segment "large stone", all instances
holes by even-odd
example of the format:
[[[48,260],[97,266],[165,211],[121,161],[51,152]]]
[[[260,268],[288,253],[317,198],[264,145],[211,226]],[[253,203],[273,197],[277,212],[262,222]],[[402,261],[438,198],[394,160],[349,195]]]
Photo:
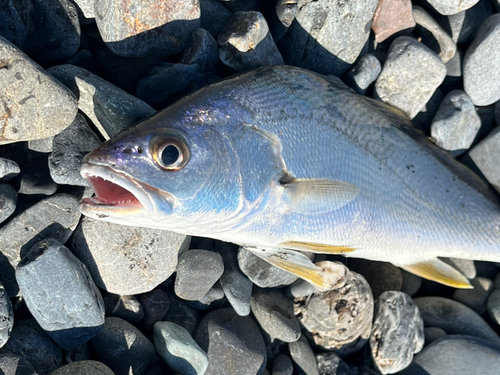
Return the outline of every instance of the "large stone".
[[[375,11],[372,26],[371,26],[375,34],[376,41],[380,43],[398,32],[414,28],[416,24],[412,12],[412,5],[411,0],[380,0]]]
[[[498,167],[498,160],[500,160],[500,126],[497,126],[490,134],[472,149],[469,151],[469,155],[475,165],[487,179],[492,186],[500,193],[500,171]]]
[[[59,368],[49,375],[116,375],[109,367],[102,363],[97,361],[91,360],[85,360],[83,361],[73,362]]]

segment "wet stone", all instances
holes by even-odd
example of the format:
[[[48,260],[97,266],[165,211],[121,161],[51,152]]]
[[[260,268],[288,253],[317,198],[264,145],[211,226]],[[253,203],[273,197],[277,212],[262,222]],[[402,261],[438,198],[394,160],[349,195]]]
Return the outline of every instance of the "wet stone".
[[[500,325],[500,289],[496,288],[491,292],[487,300],[487,310],[489,315],[493,321]]]
[[[466,44],[471,43],[477,32],[484,20],[492,14],[492,4],[490,0],[481,0],[471,8],[453,15],[448,15],[448,21],[451,32],[451,36],[454,42],[458,44]]]
[[[6,183],[0,183],[0,224],[6,220],[15,211],[17,202],[17,194],[14,188],[10,185]]]
[[[10,336],[14,323],[14,313],[12,305],[10,299],[7,294],[2,284],[0,282],[0,348],[4,346],[7,342]]]
[[[357,65],[349,71],[345,79],[347,85],[354,89],[358,94],[365,94],[368,88],[377,78],[381,71],[381,65],[378,59],[372,54],[365,54],[359,61]]]
[[[14,354],[9,353],[7,354],[0,354],[0,372],[4,375],[38,375],[33,367],[28,361],[23,358],[19,356]]]
[[[167,293],[160,289],[155,289],[151,291],[139,296],[138,299],[143,308],[144,314],[143,325],[145,329],[152,329],[155,323],[163,319],[169,308],[170,304],[170,298]]]
[[[165,230],[123,226],[95,220],[84,217],[74,234],[71,248],[74,253],[87,267],[97,285],[111,293],[126,295],[130,295],[148,292],[167,279],[175,270],[177,263],[177,255],[180,250],[189,247],[189,237]]]
[[[0,35],[18,47],[23,49],[27,37],[29,32],[30,23],[33,12],[33,5],[31,0],[8,0],[0,3],[0,17],[3,21],[0,25]]]
[[[0,157],[0,181],[7,181],[19,174],[20,170],[19,166],[15,161]]]
[[[414,28],[416,24],[412,12],[412,5],[411,0],[380,0],[375,11],[373,22],[371,27],[375,34],[376,41],[380,43],[398,32]]]
[[[463,66],[464,76],[464,90],[470,97],[473,103],[478,106],[486,106],[497,102],[500,98],[500,49],[497,48],[500,43],[500,14],[494,14],[485,20],[482,24],[475,38],[467,50],[465,54]]]
[[[138,121],[146,117],[155,113],[155,110],[142,101],[131,95],[119,88],[82,68],[72,65],[67,64],[65,65],[59,65],[48,69],[48,72],[60,81],[78,96],[78,107],[92,122],[106,140],[116,135]]]
[[[443,81],[446,75],[446,67],[439,57],[425,46],[417,41],[409,37],[398,37],[392,43],[381,73],[376,81],[375,88],[377,95],[385,102],[400,109],[407,114],[410,119],[413,119],[424,106],[431,97],[437,88]]]
[[[218,46],[216,41],[212,35],[207,30],[199,28],[192,32],[190,41],[183,53],[179,63],[184,64],[196,64],[200,70],[208,72],[214,71],[218,61]]]
[[[142,306],[135,296],[119,295],[111,293],[106,293],[103,297],[105,308],[106,316],[117,317],[125,320],[132,324],[140,322],[144,317],[144,310]]]
[[[0,36],[0,56],[2,69],[0,70],[0,99],[4,104],[0,110],[0,128],[4,129],[0,138],[0,145],[16,142],[44,138],[58,133],[70,125],[76,115],[77,107],[74,95],[57,81],[50,76],[39,66],[29,59],[26,55],[5,39]]]
[[[216,39],[220,33],[229,20],[232,16],[232,12],[218,0],[199,0],[201,13],[200,20],[200,27],[208,31]]]
[[[299,374],[308,375],[319,375],[319,371],[317,362],[313,351],[309,343],[305,337],[302,336],[296,341],[288,344],[291,357],[294,362]]]
[[[303,333],[311,337],[313,343],[323,350],[330,350],[336,352],[343,357],[359,350],[366,342],[370,335],[372,324],[374,301],[368,282],[360,275],[354,272],[349,272],[346,277],[345,285],[337,289],[316,293],[309,297],[295,299],[294,312],[304,329]]]
[[[454,299],[468,306],[477,312],[477,313],[482,314],[486,311],[486,306],[487,300],[493,288],[493,283],[490,279],[482,277],[478,277],[471,280],[470,281],[474,288],[475,289],[457,289],[453,294],[453,299]]]
[[[219,47],[219,58],[225,65],[236,71],[242,71],[268,65],[281,65],[285,63],[269,31],[268,25],[263,15],[259,12],[238,12],[233,15],[219,35],[217,39]]]
[[[19,176],[20,182],[20,187],[18,193],[20,194],[36,196],[41,195],[51,195],[55,193],[57,189],[57,185],[50,176],[47,156],[44,157],[23,166]]]
[[[438,339],[447,335],[446,331],[438,327],[426,327],[425,329],[424,327],[425,346],[429,345],[429,344]]]
[[[42,200],[14,217],[6,224],[0,228],[0,246],[3,255],[0,259],[0,279],[10,297],[18,295],[19,288],[15,279],[14,271],[21,259],[29,250],[34,244],[44,239],[53,238],[62,243],[66,242],[76,227],[80,217],[77,198],[67,194],[57,194]]]
[[[156,56],[170,56],[183,50],[186,46],[192,31],[200,26],[200,8],[198,0],[177,2],[169,0],[161,0],[153,2],[140,2],[140,6],[129,0],[118,2],[110,0],[96,0],[94,4],[95,10],[95,19],[101,36],[107,47],[115,53],[122,56],[131,57]]]
[[[193,339],[186,329],[172,322],[163,321],[157,322],[154,326],[154,340],[155,346],[159,354],[171,369],[184,375],[201,375],[205,374],[209,364],[208,356]]]
[[[341,359],[336,353],[332,352],[322,353],[316,354],[316,358],[320,375],[349,375],[350,371],[349,366],[344,362]]]
[[[285,296],[280,290],[269,290],[258,288],[254,288],[251,301],[252,312],[260,325],[270,336],[272,341],[276,338],[284,342],[294,342],[300,337],[301,333],[300,327],[298,322],[294,315],[294,310],[292,301]]]
[[[412,361],[414,354],[420,352],[424,345],[424,327],[422,318],[417,307],[412,300],[410,296],[402,292],[392,291],[385,291],[377,300],[375,306],[375,316],[370,337],[370,347],[373,360],[379,371],[383,374],[395,373],[407,367]]]
[[[470,150],[468,155],[469,155],[475,165],[481,172],[495,189],[500,193],[500,171],[498,167],[498,161],[500,157],[500,126],[497,126],[488,136]]]
[[[70,363],[54,371],[49,375],[86,375],[90,374],[95,375],[115,375],[115,373],[107,366],[101,362],[96,361],[92,360],[84,360],[86,361],[81,361]]]
[[[80,186],[88,186],[87,182],[80,174],[80,169],[84,156],[88,153],[99,147],[101,143],[97,136],[92,132],[83,115],[77,113],[77,116],[71,125],[63,131],[54,137],[53,146],[53,150],[49,157],[48,164],[50,171],[50,175],[56,183]]]
[[[435,10],[437,10],[440,14],[445,15],[452,15],[466,10],[474,6],[480,0],[428,0],[428,3],[433,6]]]
[[[233,309],[220,309],[210,312],[204,316],[196,330],[194,338],[199,345],[208,355],[209,365],[205,375],[233,374],[248,375],[255,375],[264,369],[266,364],[266,349],[259,328],[250,316],[243,317],[236,314]]]
[[[183,301],[171,295],[170,296],[171,300],[169,309],[162,320],[172,322],[186,329],[191,336],[194,336],[195,331],[201,319],[200,313],[195,309]]]
[[[292,360],[288,356],[283,354],[279,354],[274,360],[273,362],[272,369],[272,375],[292,375],[293,373],[293,365]]]

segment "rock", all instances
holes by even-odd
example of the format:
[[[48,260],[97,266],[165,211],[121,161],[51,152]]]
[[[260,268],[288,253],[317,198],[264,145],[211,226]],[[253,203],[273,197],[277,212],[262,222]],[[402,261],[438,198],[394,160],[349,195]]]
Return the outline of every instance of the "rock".
[[[138,121],[146,117],[155,113],[155,110],[145,103],[97,76],[89,72],[82,68],[72,65],[59,65],[48,69],[48,72],[60,81],[78,96],[78,107],[92,122],[106,140],[116,135]]]
[[[155,289],[140,296],[139,297],[139,301],[143,307],[144,313],[143,325],[145,329],[152,329],[156,322],[163,320],[163,318],[167,312],[170,306],[170,298],[167,293],[160,289]]]
[[[7,181],[19,174],[20,170],[19,166],[15,161],[3,158],[0,157],[0,181]]]
[[[476,5],[469,9],[447,17],[450,29],[451,29],[451,36],[454,42],[458,44],[468,44],[472,41],[481,25],[487,17],[488,18],[492,13],[492,5],[490,0],[479,0]]]
[[[90,350],[87,344],[82,344],[75,348],[75,349],[68,351],[65,352],[65,359],[67,363],[91,360],[91,355]]]
[[[280,290],[270,290],[254,288],[251,300],[251,306],[253,314],[260,325],[270,336],[272,342],[276,338],[284,342],[292,342],[297,341],[301,334],[300,326],[294,315],[294,310],[292,301],[286,297]]]
[[[4,375],[37,375],[36,371],[30,363],[26,360],[20,356],[8,353],[6,354],[0,355],[0,372]]]
[[[0,110],[0,126],[3,130],[0,140],[0,145],[22,141],[45,138],[58,133],[70,125],[76,115],[77,107],[74,95],[57,81],[50,76],[39,66],[29,59],[26,55],[5,39],[0,36],[0,99],[4,103]]]
[[[486,106],[494,103],[500,99],[500,51],[497,47],[500,43],[500,14],[494,14],[485,20],[482,24],[473,41],[467,50],[465,54],[463,66],[464,78],[464,90],[470,97],[473,103],[478,106]]]
[[[413,300],[418,306],[424,322],[424,326],[431,326],[441,328],[449,334],[461,334],[475,336],[490,341],[495,344],[500,344],[500,338],[492,329],[478,314],[468,307],[458,302],[442,297],[420,297]]]
[[[272,371],[272,375],[292,375],[293,373],[293,365],[292,360],[288,356],[283,354],[279,354],[275,359],[273,362]]]
[[[218,60],[218,46],[213,36],[205,29],[199,28],[192,32],[190,41],[187,47],[183,52],[182,56],[178,63],[185,64],[194,64],[198,66],[201,71],[211,72],[215,70]]]
[[[456,335],[450,335],[434,342],[423,350],[420,354],[416,356],[411,366],[398,374],[403,375],[422,375],[429,374],[452,375],[487,374],[494,374],[500,363],[500,346],[494,345],[490,342],[475,337]]]
[[[71,248],[74,253],[87,267],[97,285],[111,293],[126,295],[130,295],[148,292],[167,279],[175,270],[177,263],[177,255],[179,251],[189,246],[189,237],[168,231],[145,228],[123,226],[95,220],[84,217],[74,234]]]
[[[94,5],[94,1],[90,0],[73,0],[79,12],[79,19],[81,23],[82,21],[86,24],[94,22],[95,14]]]
[[[174,323],[163,321],[155,323],[154,328],[154,341],[157,351],[164,360],[173,370],[186,375],[201,375],[205,374],[209,364],[208,356],[193,339],[186,329]]]
[[[414,354],[420,352],[424,345],[424,326],[422,318],[417,307],[412,300],[410,296],[402,292],[392,291],[386,291],[380,295],[375,304],[375,316],[372,330],[369,341],[373,360],[379,371],[383,374],[391,374],[402,370],[408,366],[412,361]]]
[[[0,348],[4,346],[7,342],[11,334],[14,323],[14,313],[12,305],[10,299],[6,293],[5,289],[0,282]]]
[[[313,285],[306,281],[302,279],[298,279],[288,287],[286,289],[286,295],[290,297],[297,298],[306,297],[310,295],[311,295],[317,291],[315,287]]]
[[[491,292],[487,300],[487,310],[489,315],[493,321],[500,325],[500,289],[496,288]]]
[[[80,49],[77,53],[69,58],[62,61],[62,64],[66,64],[78,66],[92,73],[97,74],[97,67],[94,61],[93,55],[89,50],[85,49]]]
[[[233,15],[219,35],[217,39],[219,47],[219,58],[225,65],[236,71],[243,71],[267,65],[283,65],[284,61],[269,31],[268,25],[263,15],[259,12],[249,11],[251,12],[237,12]]]
[[[356,60],[362,51],[368,39],[372,21],[378,0],[369,0],[350,2],[340,2],[333,0],[319,0],[317,1],[305,2],[300,4],[295,20],[291,25],[288,32],[277,42],[286,64],[300,67],[312,70],[322,74],[332,74],[338,76],[345,72]]]
[[[16,208],[17,200],[17,194],[14,188],[10,185],[6,183],[0,183],[0,224],[6,220],[9,216],[13,214]]]
[[[375,40],[379,43],[399,32],[405,30],[413,29],[416,24],[412,12],[412,5],[411,0],[380,0],[375,11],[373,22],[371,27],[375,34]]]
[[[294,20],[298,11],[298,0],[277,0],[274,7],[266,17],[267,21],[268,20],[270,31],[275,42],[279,41],[286,33],[288,29]]]
[[[104,303],[100,294],[85,266],[65,247],[55,239],[46,239],[34,245],[18,265],[16,269],[16,277],[22,295],[28,308],[39,324],[51,337],[60,346],[67,350],[71,350],[86,342],[101,331],[104,325]]]
[[[425,346],[426,346],[440,338],[445,336],[448,334],[443,329],[436,327],[425,327],[424,330],[425,342]]]
[[[33,5],[31,0],[26,0],[22,1],[16,0],[9,0],[1,2],[0,6],[0,17],[3,21],[0,25],[0,36],[3,37],[21,49],[23,49],[27,36],[28,36],[30,24],[33,12]]]
[[[355,90],[359,94],[364,95],[369,86],[376,80],[381,71],[381,65],[378,59],[372,54],[365,54],[359,61],[357,65],[349,71],[345,78],[346,84]]]
[[[459,289],[455,290],[453,294],[453,298],[476,311],[477,313],[482,314],[486,311],[486,306],[487,300],[493,288],[493,283],[490,279],[482,277],[478,277],[471,280],[470,281],[474,288],[475,289]]]
[[[19,176],[20,186],[18,192],[20,194],[36,196],[51,195],[55,193],[57,189],[57,185],[50,176],[47,158],[46,155],[42,158],[34,161],[28,164],[24,165]]]
[[[135,296],[118,295],[110,293],[106,293],[103,297],[105,308],[106,316],[117,317],[125,320],[132,324],[140,322],[144,317],[144,310],[142,306]]]
[[[114,317],[107,317],[104,329],[96,336],[89,341],[90,347],[94,353],[94,357],[109,367],[114,373],[119,374],[140,375],[147,374],[149,368],[156,364],[160,359],[153,344],[135,327],[124,320]]]
[[[444,99],[435,115],[431,125],[431,137],[436,144],[445,150],[450,151],[453,156],[457,156],[467,151],[472,144],[481,126],[481,120],[477,113],[474,105],[465,92],[461,90],[452,90]]]
[[[21,357],[32,365],[37,374],[47,374],[62,366],[63,360],[63,351],[45,332],[34,319],[21,319],[16,321],[9,340],[5,346],[0,349],[0,355],[11,354]]]
[[[222,0],[225,6],[233,13],[240,11],[253,11],[258,10],[259,6],[259,4],[258,0]]]
[[[435,10],[436,10],[442,15],[452,15],[466,10],[474,6],[479,0],[428,0],[428,3],[433,6]]]
[[[81,186],[88,186],[87,182],[80,174],[80,169],[84,156],[88,153],[99,147],[101,143],[97,136],[92,132],[83,115],[77,113],[77,116],[71,125],[63,131],[54,137],[53,146],[53,150],[48,159],[48,164],[50,171],[50,175],[56,183]]]
[[[193,308],[183,301],[177,298],[172,295],[170,295],[171,300],[170,305],[168,312],[164,316],[163,320],[175,323],[180,326],[186,329],[191,336],[194,336],[195,331],[201,319],[201,315],[197,310]]]
[[[316,358],[320,375],[349,375],[350,371],[349,366],[344,362],[341,359],[336,353],[332,352],[327,352],[329,353],[324,353],[316,354]]]
[[[438,88],[417,115],[412,121],[413,125],[418,129],[422,130],[426,135],[430,135],[430,125],[434,116],[438,109],[443,99],[442,91]]]
[[[195,336],[195,340],[208,355],[209,365],[205,375],[233,374],[246,375],[254,375],[263,371],[266,365],[266,352],[263,340],[259,330],[252,318],[248,316],[242,317],[236,314],[233,309],[220,309],[208,313],[201,321],[196,330]]]
[[[80,213],[78,207],[78,200],[73,196],[66,194],[57,194],[42,200],[20,213],[13,218],[6,224],[0,228],[0,249],[2,249],[2,257],[0,257],[0,280],[3,284],[6,290],[8,295],[12,297],[18,294],[19,288],[15,279],[14,271],[21,259],[34,244],[44,239],[51,238],[56,239],[62,243],[65,243],[76,227],[80,217]]]
[[[299,374],[310,375],[319,375],[319,371],[317,362],[314,354],[309,343],[305,337],[302,336],[296,341],[288,344],[291,357],[295,364],[297,368]]]
[[[91,360],[84,360],[86,361],[73,362],[61,367],[50,374],[51,375],[85,375],[89,374],[96,375],[116,375],[109,367],[102,363],[97,361]]]
[[[410,296],[412,296],[419,290],[422,283],[422,278],[404,270],[401,270],[403,281],[401,288],[401,291],[404,292]]]
[[[377,299],[384,291],[400,291],[402,287],[403,281],[402,270],[398,267],[395,266],[390,263],[384,262],[373,261],[362,259],[356,259],[348,259],[346,265],[349,269],[362,275],[370,285],[374,300]]]
[[[216,39],[220,33],[229,20],[232,16],[232,12],[225,7],[220,1],[216,0],[199,0],[201,13],[200,20],[200,27],[210,32],[211,35]]]
[[[28,149],[36,152],[43,153],[48,153],[52,152],[52,149],[54,136],[52,136],[45,138],[41,139],[37,139],[28,141]]]
[[[216,302],[220,302],[223,300],[224,296],[224,292],[221,285],[219,281],[217,281],[205,295],[196,301],[191,303],[199,304],[200,305],[204,305],[203,308],[199,308],[200,310],[204,310],[212,307],[212,304],[215,304]]]
[[[472,279],[476,277],[476,270],[475,263],[473,260],[454,258],[442,258],[442,260],[446,263],[450,265],[459,271],[469,279]]]
[[[304,334],[310,334],[313,343],[323,350],[335,351],[342,357],[355,352],[361,348],[369,338],[372,326],[373,311],[374,305],[372,293],[366,280],[360,275],[354,272],[348,272],[345,285],[337,289],[316,293],[309,297],[299,299],[295,298],[295,314],[302,325]]]
[[[375,88],[376,93],[381,100],[400,109],[407,114],[410,119],[413,119],[424,106],[438,87],[443,81],[446,75],[446,67],[439,57],[422,44],[409,37],[398,37],[392,43],[381,73],[376,81]]]
[[[440,48],[439,56],[444,63],[446,63],[453,58],[456,52],[457,48],[456,44],[452,39],[446,32],[425,10],[418,6],[413,6],[412,10],[414,19],[417,24],[418,25],[428,31],[435,39],[438,43]]]
[[[447,77],[445,80],[444,84],[448,83],[447,82],[446,79],[450,77],[457,78],[462,76],[462,68],[463,54],[461,50],[457,50],[457,51],[453,57],[453,58],[448,61],[445,65],[446,65],[447,73]]]
[[[500,126],[497,126],[489,135],[478,144],[470,150],[468,154],[475,165],[481,172],[492,186],[500,193],[500,173],[498,167],[498,161],[500,157]]]
[[[200,8],[198,0],[183,2],[177,2],[170,0],[161,0],[153,2],[142,2],[138,5],[131,0],[116,2],[109,0],[96,0],[94,4],[95,12],[95,19],[101,36],[107,47],[116,54],[127,57],[160,56],[170,56],[183,50],[187,44],[191,32],[200,26]]]

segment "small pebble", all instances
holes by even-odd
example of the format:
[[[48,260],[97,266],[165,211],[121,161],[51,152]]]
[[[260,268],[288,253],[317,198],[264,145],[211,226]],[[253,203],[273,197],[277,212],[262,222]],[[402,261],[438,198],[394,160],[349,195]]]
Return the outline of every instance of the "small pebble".
[[[446,263],[450,265],[459,271],[465,276],[469,279],[471,279],[475,278],[477,273],[476,270],[475,262],[472,260],[467,259],[451,258],[443,258],[442,260]]]
[[[172,295],[170,295],[171,300],[169,309],[162,320],[172,322],[186,329],[191,336],[194,336],[195,331],[201,319],[200,312],[193,308],[183,301]]]
[[[288,356],[284,354],[280,354],[274,359],[272,367],[272,375],[292,375],[293,373],[293,365],[292,361],[289,356]]]
[[[52,179],[50,175],[47,156],[44,156],[43,158],[35,160],[29,164],[23,165],[21,172],[18,178],[20,179],[20,186],[18,192],[20,194],[36,196],[48,196],[54,194],[57,190],[58,186]]]
[[[106,316],[117,317],[125,320],[133,324],[140,322],[144,317],[144,310],[141,304],[135,296],[119,295],[111,293],[106,293],[103,297],[105,308]]]
[[[30,363],[26,360],[20,356],[13,354],[10,353],[6,354],[0,354],[0,373],[3,375],[37,375],[36,371]]]
[[[16,192],[14,188],[10,185],[6,183],[0,183],[0,224],[13,214],[16,208],[17,201],[18,197]]]
[[[369,86],[376,80],[381,71],[381,65],[378,59],[372,54],[365,54],[359,61],[355,67],[350,70],[347,74],[345,79],[347,85],[351,87],[359,94],[364,95]]]
[[[85,360],[83,361],[73,362],[61,367],[50,374],[51,375],[115,375],[115,373],[107,366],[101,362],[96,361],[92,360]]]
[[[2,348],[7,342],[11,334],[14,323],[14,313],[12,305],[10,299],[6,293],[5,289],[0,282],[0,348]]]
[[[20,170],[19,166],[15,161],[3,158],[0,157],[0,181],[7,181],[19,174]]]
[[[438,339],[447,335],[446,331],[438,327],[426,327],[425,329],[424,327],[425,346],[427,346]]]
[[[451,29],[451,36],[454,42],[458,44],[469,44],[474,38],[483,21],[492,14],[492,5],[490,0],[479,0],[476,5],[469,9],[447,17],[450,29]]]
[[[470,281],[474,289],[458,289],[454,291],[453,295],[453,299],[464,304],[468,306],[474,310],[479,314],[483,314],[486,310],[487,299],[492,291],[493,287],[493,283],[490,279],[482,277],[478,277],[471,280]]]
[[[452,15],[466,10],[474,6],[479,0],[428,0],[428,3],[433,6],[435,10],[436,10],[442,15]]]
[[[151,291],[146,293],[139,296],[138,299],[143,308],[144,314],[143,325],[145,329],[152,329],[155,323],[163,319],[168,310],[170,306],[170,298],[167,293],[160,289],[155,289]]]
[[[201,375],[205,374],[209,364],[208,356],[193,339],[186,329],[174,323],[165,321],[161,321],[154,324],[154,341],[156,349],[165,362],[174,370],[184,375]]]
[[[380,0],[375,11],[373,22],[371,27],[375,34],[375,40],[379,43],[385,40],[400,31],[413,29],[416,24],[413,17],[411,0]]]
[[[336,353],[332,352],[322,353],[316,354],[316,358],[320,375],[349,375],[350,371],[349,366],[344,362],[341,359]]]
[[[308,375],[319,375],[319,371],[317,362],[313,351],[309,343],[305,337],[302,336],[296,341],[288,344],[291,357],[294,362],[299,374]]]
[[[497,126],[488,136],[470,150],[468,154],[477,168],[478,168],[492,186],[500,193],[500,171],[498,167],[498,161],[500,157],[500,126]]]
[[[295,298],[299,298],[306,297],[310,295],[311,295],[317,291],[315,287],[310,283],[302,279],[298,279],[288,287],[286,289],[286,295]]]

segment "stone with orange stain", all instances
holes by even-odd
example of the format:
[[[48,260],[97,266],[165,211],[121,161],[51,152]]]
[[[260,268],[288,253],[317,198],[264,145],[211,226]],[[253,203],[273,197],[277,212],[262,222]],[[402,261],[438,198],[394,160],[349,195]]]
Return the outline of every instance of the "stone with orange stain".
[[[380,0],[375,11],[372,27],[375,34],[375,38],[377,42],[381,42],[400,31],[414,28],[416,24],[412,14],[412,5],[411,0]]]

